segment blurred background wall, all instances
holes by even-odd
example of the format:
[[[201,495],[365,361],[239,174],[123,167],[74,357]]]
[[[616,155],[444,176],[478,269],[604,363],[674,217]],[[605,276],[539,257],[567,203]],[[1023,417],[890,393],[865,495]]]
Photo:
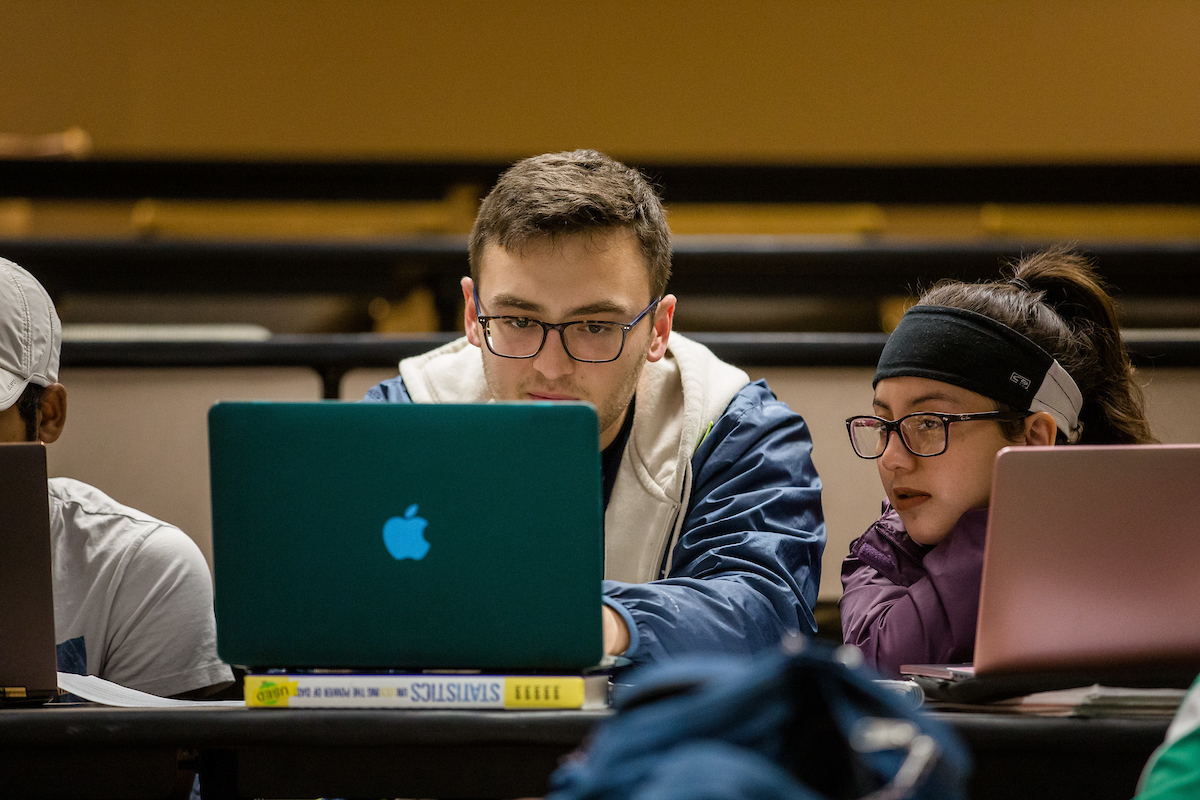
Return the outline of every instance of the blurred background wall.
[[[1189,0],[953,2],[590,3],[351,0],[152,2],[141,0],[3,0],[0,29],[0,132],[37,134],[79,126],[91,135],[97,156],[504,159],[545,151],[591,145],[623,159],[870,163],[974,161],[1186,160],[1200,158],[1200,5]]]

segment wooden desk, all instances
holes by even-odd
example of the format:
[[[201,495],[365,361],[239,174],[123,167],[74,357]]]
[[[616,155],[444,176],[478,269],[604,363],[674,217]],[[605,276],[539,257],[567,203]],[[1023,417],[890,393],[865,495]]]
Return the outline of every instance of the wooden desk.
[[[172,710],[67,707],[0,711],[0,787],[3,797],[138,798],[166,797],[175,781],[179,762],[200,766],[206,800],[240,797],[295,798],[323,796],[512,797],[542,794],[559,759],[576,747],[607,712],[508,712],[196,709]],[[972,799],[1070,797],[1129,799],[1146,759],[1163,738],[1168,721],[1011,718],[978,714],[937,714],[961,734],[975,757]]]
[[[1128,800],[1133,796],[1139,776],[1152,751],[1164,740],[1168,719],[1116,719],[1041,718],[943,712],[932,715],[951,726],[962,736],[974,761],[969,793],[971,800],[1017,800],[1025,798],[1074,798]]]
[[[179,756],[199,764],[205,800],[239,797],[516,797],[542,794],[559,759],[581,743],[587,731],[609,712],[510,712],[303,710],[250,710],[242,708],[150,709],[82,707],[0,710],[0,795],[7,797],[83,798],[165,798],[175,783]]]

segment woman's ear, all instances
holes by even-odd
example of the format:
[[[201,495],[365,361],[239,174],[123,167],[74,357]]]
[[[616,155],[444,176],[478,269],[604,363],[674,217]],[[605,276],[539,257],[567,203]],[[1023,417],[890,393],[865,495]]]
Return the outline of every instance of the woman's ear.
[[[38,415],[38,426],[37,439],[46,444],[52,443],[58,439],[65,424],[67,408],[67,400],[65,388],[62,384],[56,383],[46,387],[43,393]]]
[[[1057,425],[1052,415],[1045,411],[1035,413],[1025,420],[1025,445],[1054,445],[1057,437]]]

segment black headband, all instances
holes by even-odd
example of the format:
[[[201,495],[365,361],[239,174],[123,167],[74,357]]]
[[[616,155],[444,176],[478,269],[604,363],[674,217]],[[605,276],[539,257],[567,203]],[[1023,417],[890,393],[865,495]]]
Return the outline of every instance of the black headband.
[[[1019,410],[1046,410],[1054,416],[1059,427],[1070,439],[1078,436],[1078,414],[1083,399],[1073,380],[1051,355],[1019,332],[987,316],[957,308],[921,305],[909,308],[884,346],[872,384],[887,378],[909,376],[928,378],[959,386]]]

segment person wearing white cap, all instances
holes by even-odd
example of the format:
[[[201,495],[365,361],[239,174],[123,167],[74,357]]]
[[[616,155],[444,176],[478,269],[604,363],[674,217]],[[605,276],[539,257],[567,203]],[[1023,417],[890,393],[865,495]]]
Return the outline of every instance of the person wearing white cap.
[[[1134,444],[1155,441],[1145,418],[1143,399],[1124,349],[1112,301],[1085,259],[1061,247],[1022,258],[1009,279],[977,284],[948,281],[933,287],[903,316],[883,349],[874,378],[874,413],[847,419],[851,443],[858,456],[875,460],[887,498],[880,518],[852,544],[842,567],[843,596],[839,604],[845,642],[860,647],[868,662],[887,675],[896,675],[901,665],[972,661],[993,464],[1000,448],[1017,445]]]
[[[196,544],[180,529],[119,503],[92,486],[61,476],[48,481],[58,670],[95,675],[125,686],[164,696],[202,695],[232,682],[232,670],[216,656],[212,585],[207,563]],[[58,381],[62,325],[48,293],[31,274],[13,262],[0,258],[0,442],[54,442],[61,436],[67,416],[67,391]]]

